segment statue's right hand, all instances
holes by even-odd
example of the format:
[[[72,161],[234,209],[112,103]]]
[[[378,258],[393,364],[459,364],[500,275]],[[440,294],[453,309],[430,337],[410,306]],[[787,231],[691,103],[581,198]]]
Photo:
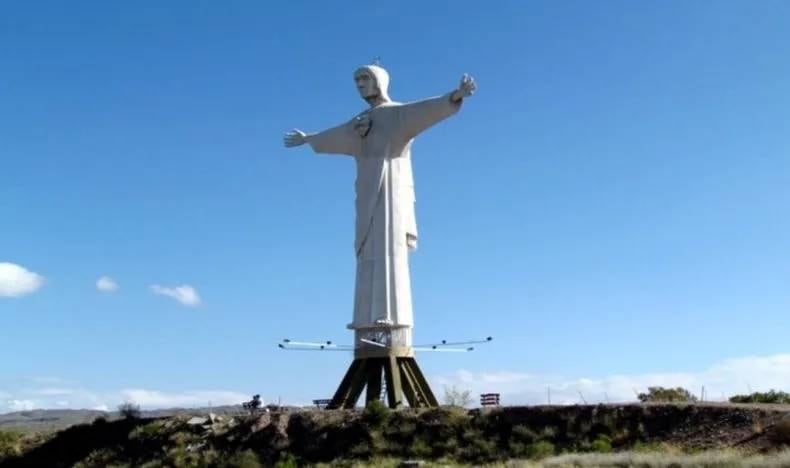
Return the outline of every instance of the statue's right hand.
[[[283,139],[285,147],[292,147],[299,146],[306,143],[306,134],[300,130],[294,129],[285,134]]]

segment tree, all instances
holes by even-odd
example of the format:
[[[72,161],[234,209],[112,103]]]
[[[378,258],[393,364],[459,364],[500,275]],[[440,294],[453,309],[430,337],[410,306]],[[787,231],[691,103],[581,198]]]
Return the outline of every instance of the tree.
[[[681,387],[674,388],[666,388],[658,386],[656,387],[648,387],[648,393],[640,393],[638,396],[639,401],[644,402],[696,402],[697,398],[686,389]]]
[[[472,400],[471,393],[468,389],[463,391],[454,386],[450,387],[444,386],[444,401],[446,405],[450,406],[454,406],[465,407],[471,404]]]
[[[259,394],[255,394],[250,401],[242,403],[243,408],[248,410],[252,414],[256,414],[262,404],[262,402]]]
[[[124,402],[118,406],[118,410],[121,417],[125,419],[136,419],[140,417],[141,413],[140,406],[134,404],[130,402]]]
[[[790,404],[790,395],[786,392],[771,389],[769,392],[756,392],[746,395],[734,395],[728,400],[733,403],[767,403],[786,404]]]

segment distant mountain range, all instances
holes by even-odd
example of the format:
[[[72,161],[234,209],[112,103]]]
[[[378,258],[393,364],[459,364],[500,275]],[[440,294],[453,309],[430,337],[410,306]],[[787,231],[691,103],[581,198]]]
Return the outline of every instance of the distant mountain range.
[[[119,413],[84,409],[79,410],[67,409],[37,409],[0,414],[0,431],[5,430],[28,432],[49,432],[63,429],[76,424],[90,423],[100,416],[110,420],[119,418]],[[239,405],[226,406],[193,408],[178,408],[157,410],[141,411],[141,417],[167,417],[179,414],[204,415],[210,412],[219,415],[226,415],[243,414],[247,412]]]

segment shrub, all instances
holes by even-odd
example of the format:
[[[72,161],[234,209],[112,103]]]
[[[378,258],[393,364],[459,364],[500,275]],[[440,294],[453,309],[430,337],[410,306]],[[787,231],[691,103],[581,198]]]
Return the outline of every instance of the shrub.
[[[363,413],[363,418],[371,427],[376,428],[381,426],[386,421],[390,414],[390,409],[378,400],[374,400],[368,403]]]
[[[647,393],[640,393],[637,398],[642,402],[694,402],[698,399],[686,389],[681,387],[674,388],[654,387],[649,387]]]
[[[124,402],[118,406],[118,410],[121,417],[125,419],[136,419],[140,418],[141,414],[140,407],[130,402]]]
[[[433,439],[431,443],[431,449],[434,456],[453,456],[458,452],[459,448],[459,444],[458,439],[454,436],[443,438]]]
[[[298,464],[294,455],[287,453],[282,453],[278,461],[274,464],[274,468],[298,468]],[[248,458],[246,466],[237,463],[233,464],[228,464],[228,466],[244,466],[248,468],[255,468],[261,466],[261,465],[254,453],[248,450],[248,451],[237,454],[237,456],[247,453],[246,457]],[[248,463],[253,463],[250,456],[254,457],[254,465]],[[237,460],[241,462],[245,460]]]
[[[82,460],[78,462],[73,466],[76,468],[86,468],[104,466],[109,466],[114,459],[117,459],[118,455],[117,451],[110,448],[103,448],[101,449],[93,450]]]
[[[517,425],[512,428],[512,438],[519,442],[528,443],[532,443],[538,439],[538,434],[533,430],[529,427],[524,425]]]
[[[525,425],[517,425],[512,428],[511,437],[508,445],[509,449],[510,455],[516,457],[523,457],[528,456],[528,446],[539,439],[539,435],[529,427]]]
[[[95,425],[102,425],[107,423],[107,416],[103,414],[102,414],[93,419],[92,424]]]
[[[526,448],[526,454],[529,458],[534,459],[540,459],[548,457],[554,455],[555,451],[554,445],[550,442],[543,440],[545,441],[540,441],[529,444]]]
[[[22,437],[20,433],[8,431],[0,431],[0,460],[10,457],[14,457],[20,455],[22,451]]]
[[[353,458],[368,458],[372,455],[373,451],[370,443],[365,440],[361,440],[350,448],[349,455]]]
[[[557,428],[553,426],[547,426],[545,427],[544,427],[540,434],[540,438],[543,439],[553,439],[557,436],[558,432],[559,432]]]
[[[485,437],[478,433],[474,436],[471,435],[477,431],[467,431],[464,435],[464,444],[459,450],[461,458],[477,463],[489,461],[496,459],[498,454],[496,442]]]
[[[431,447],[423,440],[418,438],[414,440],[414,441],[409,448],[409,455],[419,458],[429,457],[431,455],[432,451]]]
[[[509,457],[519,458],[527,456],[527,444],[522,443],[514,441],[510,441],[508,446],[509,450]]]
[[[790,404],[790,394],[783,391],[777,391],[773,389],[767,392],[756,392],[746,395],[734,395],[728,400],[733,403],[767,403],[786,404]]]
[[[600,435],[591,443],[590,450],[594,452],[603,453],[608,453],[612,452],[612,447],[610,438],[604,435]]]
[[[661,443],[655,442],[648,442],[636,441],[633,445],[630,450],[636,453],[644,453],[661,452],[665,450],[665,447]]]
[[[147,424],[134,428],[129,435],[129,439],[151,440],[163,435],[162,432],[164,425],[161,421],[154,421]]]

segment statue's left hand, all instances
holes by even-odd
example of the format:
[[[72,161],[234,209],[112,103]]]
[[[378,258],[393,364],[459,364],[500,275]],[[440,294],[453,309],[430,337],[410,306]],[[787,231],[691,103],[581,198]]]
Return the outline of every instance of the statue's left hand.
[[[473,95],[477,88],[475,81],[469,74],[464,74],[461,79],[458,89],[453,93],[452,97],[453,101],[458,101],[464,98]]]

